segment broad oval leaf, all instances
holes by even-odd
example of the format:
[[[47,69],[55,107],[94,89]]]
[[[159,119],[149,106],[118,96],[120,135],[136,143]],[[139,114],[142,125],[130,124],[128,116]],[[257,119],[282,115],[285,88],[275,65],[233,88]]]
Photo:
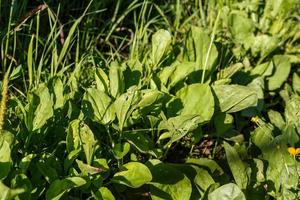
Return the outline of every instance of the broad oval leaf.
[[[97,89],[103,91],[101,92],[109,93],[109,80],[107,75],[106,74],[101,68],[97,68],[95,74],[95,79],[97,87]]]
[[[159,29],[152,37],[152,61],[154,66],[158,64],[167,50],[171,43],[171,35],[167,30]]]
[[[140,114],[143,116],[145,116],[149,114],[150,113],[160,113],[163,100],[164,96],[165,96],[164,93],[161,92],[156,89],[146,89],[141,91],[141,95],[142,95],[141,99],[137,105],[139,110],[139,114]]]
[[[80,177],[70,177],[62,180],[56,180],[52,183],[47,191],[46,195],[46,199],[49,200],[56,200],[60,199],[63,195],[65,193],[74,188],[82,186],[85,184],[86,184],[86,180]]]
[[[191,31],[187,41],[187,47],[186,57],[187,55],[189,61],[193,61],[196,62],[196,69],[198,70],[202,70],[202,73],[205,73],[205,77],[209,77],[211,73],[215,68],[218,55],[218,52],[216,47],[211,40],[213,38],[210,38],[206,32],[201,28],[194,26],[191,29]]]
[[[96,191],[93,195],[94,198],[100,200],[115,200],[115,198],[111,192],[107,187],[101,187],[100,189]]]
[[[206,191],[211,185],[215,183],[214,179],[212,177],[207,170],[206,170],[202,168],[194,167],[194,169],[195,169],[197,173],[195,177],[194,178],[195,185],[196,184],[202,189],[200,190]]]
[[[288,56],[282,55],[277,55],[273,57],[273,62],[275,71],[273,75],[272,76],[267,78],[267,83],[269,91],[270,90],[274,90],[279,89],[282,85],[287,79],[289,75],[291,69],[291,65]]]
[[[246,163],[243,163],[238,154],[235,148],[229,145],[228,143],[224,142],[224,146],[226,154],[227,161],[232,173],[235,180],[238,186],[242,189],[246,189],[248,183],[247,168],[245,164]]]
[[[81,143],[86,157],[87,164],[91,165],[90,164],[92,163],[94,151],[95,151],[96,141],[94,137],[94,135],[90,128],[85,124],[82,124],[80,128],[79,134]]]
[[[155,200],[171,199],[178,200],[189,200],[191,196],[192,190],[192,186],[190,181],[187,176],[175,168],[167,164],[162,163],[158,160],[150,160],[147,164],[153,175],[153,179],[150,186],[151,196],[152,199]]]
[[[285,115],[286,123],[291,125],[295,126],[298,131],[299,134],[300,132],[300,97],[296,95],[293,95],[286,103],[285,111]]]
[[[109,71],[110,89],[110,93],[112,97],[116,98],[118,96],[122,94],[125,88],[124,77],[123,78],[123,73],[121,69],[121,66],[116,62],[112,62]]]
[[[128,187],[137,188],[145,184],[149,183],[152,179],[152,175],[150,171],[147,166],[141,163],[137,162],[131,162],[124,164],[122,167],[123,171],[117,172],[114,176],[111,181],[115,183],[116,183],[128,186]]]
[[[266,34],[259,34],[261,35],[256,35],[253,39],[253,43],[251,47],[251,49],[253,56],[256,56],[259,52],[261,57],[265,57],[267,56],[279,46],[281,41],[280,40],[278,36],[270,36]]]
[[[254,36],[253,32],[255,27],[254,26],[253,22],[248,18],[241,12],[235,12],[231,14],[229,20],[229,29],[235,43],[244,45],[245,49],[249,49],[253,43],[254,41]]]
[[[143,153],[146,153],[154,147],[153,141],[145,134],[138,132],[133,132],[127,133],[124,134],[124,138],[135,147],[137,148],[137,150]]]
[[[213,120],[214,118],[214,125],[216,129],[218,136],[221,136],[234,125],[232,125],[234,121],[234,120],[233,116],[227,113],[220,113],[222,112],[215,114]]]
[[[65,101],[64,92],[64,87],[62,82],[60,78],[57,77],[53,79],[52,87],[54,95],[54,109],[62,109],[64,105]]]
[[[300,94],[300,78],[298,74],[297,73],[293,73],[293,84],[292,84],[294,92],[298,94],[299,96]]]
[[[158,101],[162,99],[164,95],[162,95],[164,94],[156,89],[146,89],[141,91],[142,93],[142,97],[139,103],[138,104],[139,108],[142,109],[152,105],[153,104]]]
[[[68,131],[66,139],[66,147],[68,152],[70,153],[74,150],[77,150],[81,148],[80,143],[81,145],[80,140],[79,132],[80,130],[80,120],[74,120],[69,124]]]
[[[189,75],[193,72],[196,71],[196,63],[194,62],[184,62],[182,63],[176,62],[170,66],[166,67],[165,66],[159,74],[159,78],[162,84],[164,84],[168,89],[169,90],[173,88],[176,84],[183,80]]]
[[[218,188],[208,195],[208,200],[246,200],[245,196],[241,190],[238,186],[232,183],[228,183],[228,184],[222,186]]]
[[[182,101],[183,105],[183,109],[181,110],[181,114],[184,115],[191,115],[195,114],[200,116],[200,123],[206,122],[210,120],[214,112],[214,98],[209,85],[207,84],[193,84],[185,87],[180,90],[176,93],[176,96]]]
[[[90,129],[86,124],[80,122],[80,120],[74,120],[69,124],[69,129],[67,134],[66,143],[67,149],[69,153],[74,152],[76,152],[73,159],[78,155],[78,151],[82,148],[85,154],[87,162],[90,165],[92,161],[93,154],[95,149],[96,141],[93,133]]]
[[[6,177],[9,173],[12,164],[11,155],[11,150],[9,144],[4,138],[2,135],[0,135],[0,181],[6,178]],[[0,133],[1,134],[1,131]]]
[[[240,111],[246,108],[256,106],[257,104],[258,99],[257,92],[253,89],[251,87],[236,85],[215,85],[214,84],[213,89],[216,95],[219,105],[221,111],[229,113],[236,112]]]
[[[269,110],[268,112],[268,116],[270,120],[271,123],[275,126],[281,130],[283,130],[286,124],[285,125],[285,121],[279,112],[273,110]]]
[[[104,92],[100,90],[93,88],[89,88],[86,92],[83,99],[82,105],[84,114],[94,121],[105,125],[113,121],[115,118],[114,106],[113,106],[111,98]]]
[[[35,131],[43,127],[47,121],[48,120],[53,116],[53,102],[49,92],[49,90],[45,84],[41,84],[37,89],[33,91],[33,92],[28,98],[29,104],[27,105],[26,124],[27,128],[31,131]]]
[[[165,145],[168,146],[174,142],[179,140],[183,137],[188,133],[196,129],[199,125],[201,121],[200,117],[197,115],[181,115],[174,117],[170,118],[166,121],[162,121],[159,125],[159,130],[166,129],[169,131],[164,134],[160,135],[159,140],[170,138],[170,141]]]
[[[125,93],[120,96],[115,100],[114,104],[116,115],[119,121],[119,128],[120,132],[125,126],[126,128],[127,123],[126,123],[129,117],[133,111],[132,107],[135,106],[140,101],[141,97],[140,92],[136,89],[138,88],[132,87],[134,88],[131,88]]]
[[[271,153],[271,148],[274,138],[272,134],[273,128],[274,127],[269,124],[260,124],[254,131],[251,137],[252,141],[262,152],[265,157]]]
[[[123,144],[119,143],[114,146],[113,151],[114,157],[119,160],[120,159],[121,159],[129,152],[130,148],[130,144],[126,142]]]

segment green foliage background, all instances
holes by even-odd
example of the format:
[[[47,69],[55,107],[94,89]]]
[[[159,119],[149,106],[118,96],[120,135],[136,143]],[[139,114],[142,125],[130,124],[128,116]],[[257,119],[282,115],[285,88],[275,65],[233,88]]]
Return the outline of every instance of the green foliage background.
[[[121,1],[58,1],[0,0],[0,12],[1,72],[3,79],[1,83],[0,126],[0,199],[178,199],[231,200],[254,199],[300,199],[300,166],[298,157],[300,144],[300,4],[299,0],[245,0],[217,0]],[[288,147],[296,148],[295,155],[288,151]]]

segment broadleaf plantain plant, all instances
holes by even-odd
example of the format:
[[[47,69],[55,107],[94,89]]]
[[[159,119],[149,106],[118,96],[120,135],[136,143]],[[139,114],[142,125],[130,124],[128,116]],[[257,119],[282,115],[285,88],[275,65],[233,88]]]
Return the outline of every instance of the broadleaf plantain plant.
[[[277,4],[270,0],[260,1],[250,0],[246,2],[234,1],[178,1],[168,9],[151,1],[141,2],[137,0],[129,4],[123,15],[118,15],[124,1],[117,1],[111,24],[105,34],[94,35],[87,30],[93,12],[82,15],[69,28],[69,33],[64,43],[58,44],[63,38],[58,16],[47,6],[51,31],[46,39],[39,39],[38,29],[35,36],[30,32],[26,62],[29,68],[16,67],[11,72],[10,98],[6,105],[9,69],[4,77],[0,113],[0,199],[176,199],[180,200],[191,199],[226,200],[239,199],[298,199],[300,194],[299,185],[300,166],[297,155],[300,135],[299,112],[300,108],[299,85],[299,33],[292,29],[299,30],[299,3],[295,0],[281,1]],[[127,48],[118,43],[117,26],[128,16],[135,19],[137,12],[140,17],[136,25],[136,33],[132,36],[126,58],[118,50]],[[6,60],[0,64],[6,67],[9,60],[11,66],[18,65],[7,55],[16,51],[13,47],[7,48],[0,56]],[[11,33],[17,38],[23,38],[16,32],[11,32],[9,25],[4,44],[17,44],[9,38]],[[154,10],[160,20],[155,17],[145,24],[146,11]],[[100,53],[98,41],[104,35],[103,45],[110,48],[109,52]],[[40,23],[39,13],[31,23]],[[292,156],[287,150],[289,146],[295,149]],[[90,2],[90,8],[97,7],[97,2]],[[18,89],[19,82],[24,83],[23,90]],[[168,11],[169,19],[161,10]],[[43,44],[44,49],[40,51],[38,46]],[[89,46],[80,45],[90,41]],[[113,41],[121,46],[117,49]],[[86,52],[80,52],[86,47]]]

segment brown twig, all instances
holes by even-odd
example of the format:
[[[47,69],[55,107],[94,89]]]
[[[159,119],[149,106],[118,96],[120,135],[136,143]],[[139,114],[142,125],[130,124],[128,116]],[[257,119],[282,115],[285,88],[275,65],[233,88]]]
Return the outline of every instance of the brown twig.
[[[27,20],[39,12],[40,12],[46,9],[47,7],[48,9],[48,5],[44,3],[45,4],[42,4],[38,6],[32,10],[28,12],[25,16],[24,15],[13,30],[15,32],[20,31],[22,26],[23,25],[25,24]]]

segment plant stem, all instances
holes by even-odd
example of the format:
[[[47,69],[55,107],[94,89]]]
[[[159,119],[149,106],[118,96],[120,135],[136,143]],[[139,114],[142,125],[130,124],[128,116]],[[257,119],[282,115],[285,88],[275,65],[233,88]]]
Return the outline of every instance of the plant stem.
[[[216,34],[216,30],[218,25],[219,18],[221,13],[221,8],[218,13],[217,17],[215,21],[214,26],[212,33],[210,42],[208,51],[207,52],[204,66],[202,74],[201,83],[204,83],[205,73],[207,66],[208,61],[210,54],[214,39]]]

